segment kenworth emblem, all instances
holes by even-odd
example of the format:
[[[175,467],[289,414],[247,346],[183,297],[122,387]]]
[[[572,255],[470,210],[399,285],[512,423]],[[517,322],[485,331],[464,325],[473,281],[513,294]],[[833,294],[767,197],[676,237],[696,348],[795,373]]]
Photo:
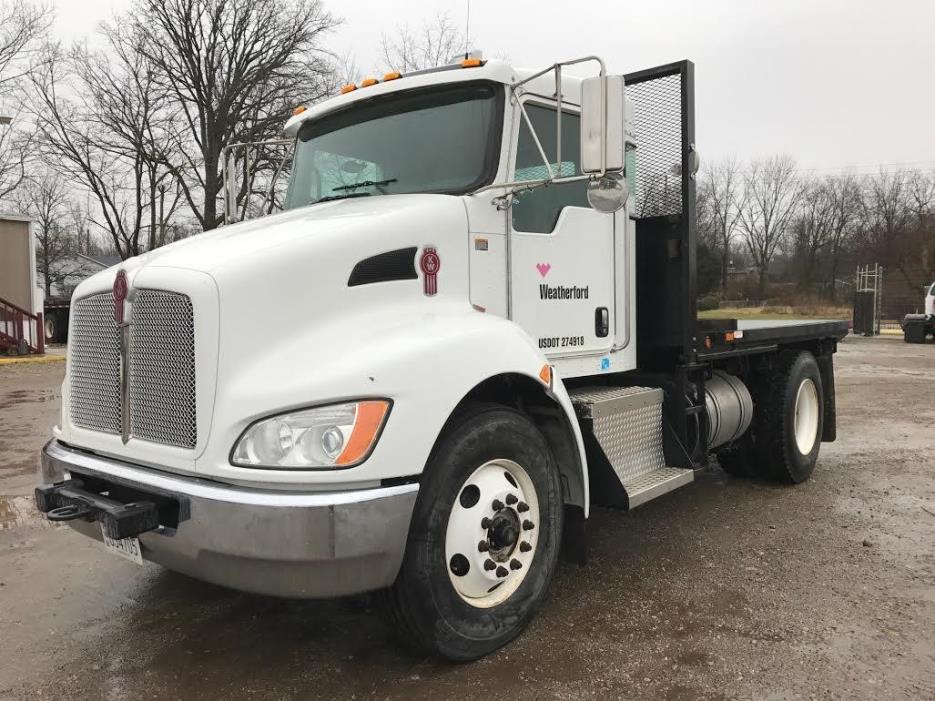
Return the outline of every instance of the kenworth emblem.
[[[440,259],[434,247],[425,247],[420,260],[420,267],[424,275],[424,292],[426,296],[434,296],[437,292],[437,275],[440,268]]]
[[[119,326],[125,325],[125,304],[128,294],[128,282],[125,270],[119,270],[115,279],[112,290],[114,305],[114,317],[115,323]]]

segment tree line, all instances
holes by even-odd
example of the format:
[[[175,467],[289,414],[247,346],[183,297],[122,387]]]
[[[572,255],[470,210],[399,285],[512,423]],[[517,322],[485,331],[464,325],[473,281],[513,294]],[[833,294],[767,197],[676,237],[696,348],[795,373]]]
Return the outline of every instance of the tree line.
[[[733,156],[702,167],[697,184],[699,255],[706,263],[706,275],[699,285],[706,292],[718,292],[724,297],[734,296],[742,285],[732,283],[731,277],[753,278],[754,284],[746,286],[746,292],[763,301],[769,297],[770,282],[794,283],[797,295],[833,303],[842,301],[856,264],[879,262],[913,289],[935,279],[935,171],[883,170],[873,174],[844,173],[823,175],[800,171],[791,157],[779,155],[743,163]]]
[[[223,155],[226,145],[275,139],[296,105],[313,103],[336,93],[340,85],[360,78],[354,60],[328,52],[324,41],[341,22],[318,0],[136,0],[125,12],[100,25],[96,42],[65,45],[50,36],[52,12],[48,6],[11,0],[0,0],[0,203],[36,218],[39,267],[47,291],[70,272],[64,262],[75,252],[94,253],[103,248],[125,259],[222,223]],[[935,174],[907,171],[819,176],[800,172],[790,157],[776,156],[744,163],[733,157],[704,166],[698,178],[700,287],[729,297],[738,270],[749,270],[755,284],[751,294],[765,300],[771,281],[794,283],[799,291],[834,299],[855,261],[883,263],[909,279],[935,276]],[[385,67],[405,72],[440,64],[464,48],[464,38],[444,14],[413,28],[403,24],[382,40]],[[250,179],[240,178],[233,203],[244,210],[252,193]]]

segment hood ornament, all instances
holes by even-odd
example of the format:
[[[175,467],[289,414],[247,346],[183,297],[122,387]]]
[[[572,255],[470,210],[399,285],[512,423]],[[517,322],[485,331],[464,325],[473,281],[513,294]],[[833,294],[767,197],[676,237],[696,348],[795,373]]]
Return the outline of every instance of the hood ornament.
[[[117,325],[121,327],[127,324],[125,305],[129,290],[127,276],[125,270],[119,270],[113,284],[112,292],[114,303],[114,320]]]

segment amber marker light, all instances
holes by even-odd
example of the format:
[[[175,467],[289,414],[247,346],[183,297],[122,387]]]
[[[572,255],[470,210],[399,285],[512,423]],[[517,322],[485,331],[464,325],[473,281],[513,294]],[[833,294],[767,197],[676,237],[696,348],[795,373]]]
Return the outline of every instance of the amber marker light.
[[[336,465],[347,466],[355,464],[363,460],[369,454],[379,435],[387,415],[390,406],[389,402],[381,400],[369,400],[358,403],[357,413],[353,429],[345,447],[335,461]]]
[[[353,91],[357,89],[357,86],[354,83],[343,85],[340,91],[341,94],[345,94]]]
[[[551,386],[552,378],[552,370],[550,364],[544,364],[541,369],[539,375],[540,380],[547,386]]]

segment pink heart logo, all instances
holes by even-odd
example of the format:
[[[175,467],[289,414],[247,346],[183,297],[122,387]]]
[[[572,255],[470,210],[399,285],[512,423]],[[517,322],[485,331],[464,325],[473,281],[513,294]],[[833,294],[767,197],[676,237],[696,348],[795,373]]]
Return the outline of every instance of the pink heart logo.
[[[551,265],[547,263],[540,263],[535,266],[543,278],[548,274],[551,268]]]

